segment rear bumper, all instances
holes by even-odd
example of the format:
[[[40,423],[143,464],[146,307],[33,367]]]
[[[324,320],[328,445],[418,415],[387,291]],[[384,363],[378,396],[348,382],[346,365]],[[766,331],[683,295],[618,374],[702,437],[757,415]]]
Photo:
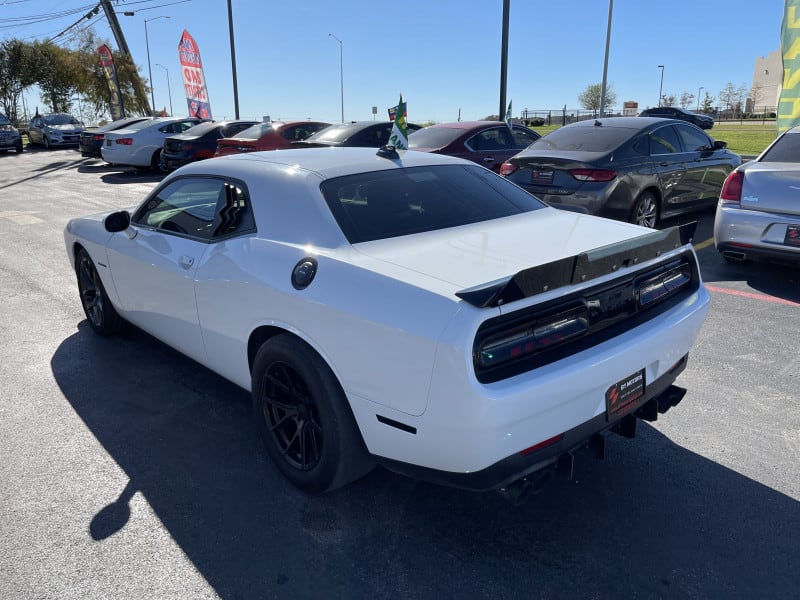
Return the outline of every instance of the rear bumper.
[[[655,421],[658,414],[662,414],[679,403],[686,391],[671,384],[685,368],[688,358],[686,354],[672,369],[647,386],[645,395],[637,401],[635,406],[623,416],[611,419],[605,414],[600,414],[563,433],[556,441],[539,449],[526,453],[516,453],[480,471],[464,473],[437,470],[376,456],[375,460],[391,471],[433,483],[475,491],[484,491],[504,489],[528,478],[568,465],[570,473],[574,454],[582,449],[593,451],[597,456],[602,457],[603,435],[610,430],[626,437],[634,437],[637,420]]]
[[[715,217],[714,234],[715,245],[718,251],[728,258],[742,261],[750,259],[800,263],[800,247],[786,245],[785,240],[788,225],[800,225],[800,216],[772,213],[754,210],[744,210],[736,206],[718,205]]]

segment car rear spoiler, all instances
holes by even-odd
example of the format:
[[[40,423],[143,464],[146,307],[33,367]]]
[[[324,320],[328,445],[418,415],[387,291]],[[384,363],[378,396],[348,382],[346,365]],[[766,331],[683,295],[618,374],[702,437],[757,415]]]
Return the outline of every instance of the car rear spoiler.
[[[494,307],[562,287],[584,282],[613,272],[619,269],[647,261],[691,242],[697,226],[696,221],[601,247],[566,258],[523,270],[510,277],[455,292],[456,296],[478,308]]]

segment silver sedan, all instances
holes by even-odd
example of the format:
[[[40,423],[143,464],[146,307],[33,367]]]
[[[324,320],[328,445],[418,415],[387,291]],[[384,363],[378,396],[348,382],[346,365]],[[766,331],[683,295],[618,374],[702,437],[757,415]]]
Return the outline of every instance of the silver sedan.
[[[750,259],[772,260],[800,264],[800,125],[784,132],[756,159],[741,166],[731,173],[724,183],[716,211],[714,234],[716,248],[728,262],[743,262]]]

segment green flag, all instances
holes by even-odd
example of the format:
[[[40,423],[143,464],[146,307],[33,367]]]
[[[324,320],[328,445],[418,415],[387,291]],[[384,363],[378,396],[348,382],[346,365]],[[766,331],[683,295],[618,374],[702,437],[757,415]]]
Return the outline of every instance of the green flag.
[[[406,107],[401,94],[395,115],[389,140],[389,145],[394,146],[398,150],[408,150],[408,139],[406,117]]]
[[[784,78],[779,101],[777,120],[778,132],[782,132],[800,123],[800,0],[785,0],[785,5],[781,33],[781,50],[783,61]]]

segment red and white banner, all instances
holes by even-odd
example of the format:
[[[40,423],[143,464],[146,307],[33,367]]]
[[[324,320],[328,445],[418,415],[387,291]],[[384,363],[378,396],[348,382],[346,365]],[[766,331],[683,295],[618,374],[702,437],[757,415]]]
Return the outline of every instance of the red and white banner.
[[[184,30],[178,47],[182,74],[189,115],[203,119],[212,119],[212,114],[203,72],[201,59],[198,46],[188,31]]]

